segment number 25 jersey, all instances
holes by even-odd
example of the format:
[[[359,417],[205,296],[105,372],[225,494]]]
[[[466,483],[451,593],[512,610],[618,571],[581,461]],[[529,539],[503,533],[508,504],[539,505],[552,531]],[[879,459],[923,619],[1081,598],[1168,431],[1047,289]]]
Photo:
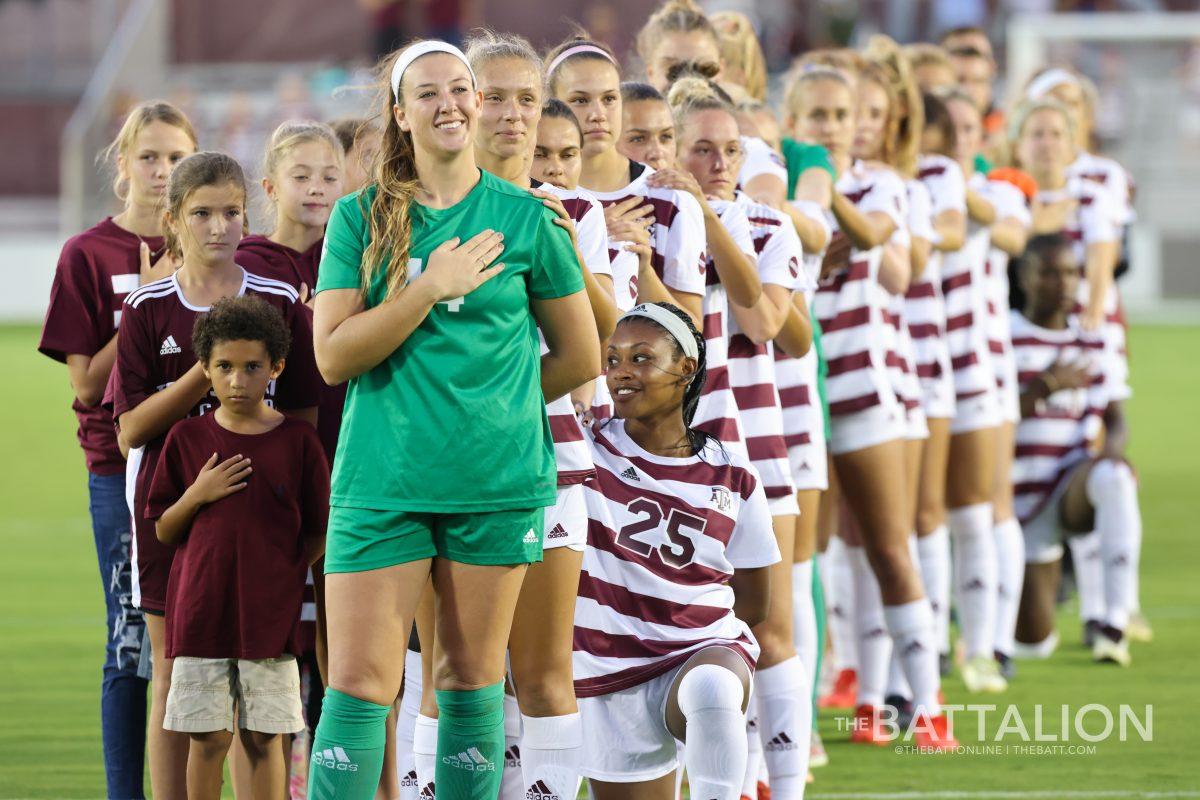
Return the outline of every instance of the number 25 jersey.
[[[780,559],[765,494],[758,477],[746,459],[710,441],[698,455],[681,458],[662,457],[645,451],[626,434],[623,420],[615,418],[595,426],[588,434],[597,474],[584,483],[589,525],[576,606],[573,657],[576,695],[582,697],[598,696],[640,685],[686,661],[694,653],[711,645],[733,648],[752,668],[760,650],[748,626],[733,614],[734,592],[728,582],[736,570],[769,566]]]

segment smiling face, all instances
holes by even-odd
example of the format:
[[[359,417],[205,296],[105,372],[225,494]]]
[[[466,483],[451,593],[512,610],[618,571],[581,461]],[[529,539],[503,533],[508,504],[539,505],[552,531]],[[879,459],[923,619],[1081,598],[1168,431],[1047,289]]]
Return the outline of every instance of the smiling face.
[[[196,148],[191,138],[183,129],[159,120],[155,120],[145,125],[137,135],[128,151],[120,154],[117,161],[118,176],[128,186],[126,197],[128,203],[148,207],[156,207],[161,203],[170,173],[176,164],[185,157],[195,152]]]
[[[272,175],[264,179],[264,189],[277,206],[277,212],[280,217],[308,227],[323,227],[328,222],[333,203],[343,194],[343,176],[341,160],[327,141],[304,141],[290,148],[280,160]]]
[[[584,146],[583,151],[585,157],[592,157],[614,148],[621,134],[622,107],[619,73],[612,63],[600,58],[575,57],[565,62],[557,71],[554,82],[556,97],[566,103],[576,116],[583,131]]]
[[[622,129],[618,151],[631,160],[646,164],[656,170],[668,168],[674,165],[676,150],[676,136],[674,120],[669,108],[665,102],[657,100],[639,100],[624,105]]]
[[[736,120],[731,113],[720,109],[706,109],[689,114],[681,130],[678,154],[680,166],[691,173],[707,196],[730,201],[734,196],[738,172],[743,158],[739,129]]]
[[[527,60],[516,58],[497,58],[485,62],[477,73],[483,102],[475,138],[477,148],[499,158],[505,159],[526,156],[532,144],[541,114],[542,93],[540,73]]]
[[[852,153],[856,159],[879,159],[884,152],[884,143],[891,112],[888,94],[884,88],[874,81],[864,81],[859,85],[855,132],[853,138]]]
[[[655,45],[653,54],[647,59],[646,69],[648,82],[661,92],[665,93],[669,88],[668,75],[671,69],[681,64],[693,64],[704,77],[715,79],[720,75],[722,66],[718,43],[710,32],[701,29],[687,32],[674,31],[663,34]]]
[[[690,377],[697,367],[696,360],[683,355],[676,340],[657,324],[646,319],[633,317],[619,323],[610,339],[606,354],[606,382],[614,403],[616,415],[625,419],[661,418],[672,413],[681,413],[684,393]]]
[[[410,133],[415,149],[439,156],[450,156],[473,148],[473,131],[478,123],[481,100],[472,83],[471,75],[465,63],[451,54],[436,52],[421,56],[409,66],[402,77],[401,102],[392,107],[395,120],[401,130]]]
[[[168,213],[164,219],[179,241],[185,265],[210,266],[222,265],[232,261],[238,244],[244,235],[245,217],[245,193],[242,187],[231,183],[199,186],[184,198],[178,216]]]
[[[264,400],[270,381],[277,379],[283,370],[285,363],[282,359],[272,365],[266,344],[257,340],[229,340],[214,342],[208,361],[201,366],[212,384],[213,390],[222,405],[236,412],[245,413],[259,406]]]
[[[577,188],[582,168],[581,147],[582,143],[580,132],[576,124],[567,119],[543,116],[537,125],[537,139],[530,171],[531,178],[566,189]]]
[[[830,78],[822,78],[805,82],[799,89],[799,101],[793,111],[792,126],[798,138],[824,146],[835,157],[848,155],[855,135],[855,112],[856,106],[850,87],[838,80]]]

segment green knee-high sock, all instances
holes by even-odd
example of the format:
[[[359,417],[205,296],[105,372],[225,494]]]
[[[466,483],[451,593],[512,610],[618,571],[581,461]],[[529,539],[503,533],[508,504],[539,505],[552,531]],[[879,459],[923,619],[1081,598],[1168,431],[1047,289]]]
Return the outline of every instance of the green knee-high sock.
[[[500,788],[504,754],[503,682],[470,691],[436,690],[439,713],[435,783],[438,797],[447,800],[495,800]]]
[[[812,689],[813,705],[813,712],[812,717],[814,729],[817,725],[817,704],[818,686],[822,665],[825,646],[826,618],[823,586],[819,570],[819,560],[814,556],[813,560],[812,581],[812,589],[814,608],[817,627],[816,668],[814,674],[817,678],[813,683]]]
[[[314,738],[309,778],[309,799],[314,800],[373,800],[382,770],[386,738],[385,721],[390,707],[362,700],[330,688],[326,690],[320,719]]]

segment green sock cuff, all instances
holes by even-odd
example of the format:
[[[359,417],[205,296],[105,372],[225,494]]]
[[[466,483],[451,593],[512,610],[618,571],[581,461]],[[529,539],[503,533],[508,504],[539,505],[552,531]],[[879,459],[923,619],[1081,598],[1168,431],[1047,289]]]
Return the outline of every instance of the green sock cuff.
[[[489,729],[498,723],[503,724],[503,712],[504,683],[502,681],[492,685],[473,690],[435,690],[439,712],[439,730],[443,726],[464,734],[476,731]]]
[[[384,746],[386,739],[385,721],[391,707],[363,700],[327,687],[322,706],[322,726],[332,738],[344,747],[358,749],[372,749]],[[324,725],[328,718],[329,725]]]

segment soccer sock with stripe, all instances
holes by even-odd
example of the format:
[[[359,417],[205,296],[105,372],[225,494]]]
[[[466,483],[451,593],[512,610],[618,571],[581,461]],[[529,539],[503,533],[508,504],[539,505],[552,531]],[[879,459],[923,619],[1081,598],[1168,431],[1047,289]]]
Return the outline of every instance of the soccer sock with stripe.
[[[519,796],[524,800],[575,800],[580,782],[579,760],[583,737],[581,715],[576,713],[550,717],[521,716],[521,774],[523,778],[524,793]]]
[[[435,770],[437,758],[439,719],[419,714],[415,722],[413,747],[415,772],[417,777],[418,793],[419,800],[432,800],[435,796]]]
[[[373,800],[379,783],[386,744],[385,723],[390,707],[365,701],[329,688],[325,693],[320,721],[315,733],[309,777],[309,796],[313,800]]]
[[[812,726],[812,702],[806,669],[797,656],[765,669],[759,669],[755,676],[756,700],[759,711],[759,729],[773,800],[799,800],[803,795],[807,776]]]
[[[405,667],[404,682],[396,729],[396,759],[400,790],[400,800],[416,800],[419,791],[414,758],[414,741],[416,718],[419,713],[421,690],[421,657],[419,652],[408,650],[405,657]]]
[[[950,510],[948,514],[949,528],[954,547],[954,579],[960,618],[961,634],[965,644],[967,658],[992,656],[993,634],[996,615],[996,589],[997,585],[995,544],[992,532],[992,503],[979,503]]]
[[[435,782],[441,796],[455,800],[494,800],[499,792],[504,752],[504,734],[503,713],[504,681],[473,690],[436,690],[439,712],[437,754]]]
[[[994,524],[993,532],[996,548],[998,571],[997,613],[995,626],[993,650],[1011,657],[1013,651],[1015,630],[1023,584],[1025,565],[1025,554],[1023,533],[1019,521],[1014,517]]]
[[[685,765],[687,770],[690,796],[699,800],[737,800],[745,773],[747,748],[745,717],[741,709],[744,695],[741,679],[730,670],[716,664],[702,664],[689,669],[680,681],[677,695],[679,707],[686,721]]]
[[[883,701],[892,644],[884,618],[884,609],[878,581],[869,563],[863,547],[846,547],[847,556],[852,565],[854,595],[856,643],[858,658],[858,688],[857,705],[881,706]]]
[[[1132,471],[1126,463],[1103,458],[1094,464],[1088,476],[1086,486],[1088,497],[1095,509],[1095,525],[1100,541],[1106,614],[1102,621],[1123,633],[1136,602],[1136,586],[1134,578],[1138,569],[1142,531],[1136,481]]]
[[[928,534],[917,538],[918,561],[927,596],[930,602],[935,624],[935,639],[940,653],[948,654],[950,650],[950,624],[951,553],[948,530],[945,525],[940,525]]]

